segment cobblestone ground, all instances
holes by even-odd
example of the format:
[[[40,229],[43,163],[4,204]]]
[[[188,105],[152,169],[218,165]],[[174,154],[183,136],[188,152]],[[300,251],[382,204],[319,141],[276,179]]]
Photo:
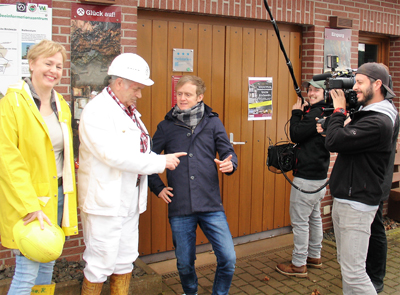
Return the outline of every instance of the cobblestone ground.
[[[336,252],[335,243],[330,241],[324,240],[322,254],[323,267],[319,269],[308,268],[308,278],[287,277],[279,273],[275,270],[276,265],[280,263],[287,263],[291,261],[292,246],[255,254],[247,257],[239,257],[237,260],[237,266],[229,294],[257,294],[314,295],[335,295],[342,294],[342,288],[340,269],[336,259]],[[400,229],[387,231],[388,240],[387,275],[386,273],[384,291],[379,294],[400,294]],[[215,265],[208,265],[195,269],[197,270],[199,285],[199,295],[206,295],[211,294],[213,281],[215,270]],[[163,275],[163,294],[168,295],[183,294],[177,272],[169,274]]]

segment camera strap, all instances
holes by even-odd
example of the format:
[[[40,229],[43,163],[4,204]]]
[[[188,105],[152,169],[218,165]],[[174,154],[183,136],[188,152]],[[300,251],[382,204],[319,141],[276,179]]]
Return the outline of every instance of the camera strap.
[[[291,186],[303,193],[310,194],[316,193],[320,191],[324,188],[329,184],[329,179],[325,182],[326,183],[317,189],[312,191],[310,191],[304,190],[299,187],[292,182],[288,177],[285,172],[282,171],[282,173],[287,181],[291,184]],[[279,163],[280,165],[280,162]]]

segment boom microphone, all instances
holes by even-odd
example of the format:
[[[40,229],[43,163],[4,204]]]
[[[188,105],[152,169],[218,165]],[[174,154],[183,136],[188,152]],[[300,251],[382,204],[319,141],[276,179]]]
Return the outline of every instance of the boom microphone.
[[[332,74],[330,73],[322,73],[324,74],[315,75],[313,76],[313,80],[316,81],[326,80],[328,78],[332,77]]]

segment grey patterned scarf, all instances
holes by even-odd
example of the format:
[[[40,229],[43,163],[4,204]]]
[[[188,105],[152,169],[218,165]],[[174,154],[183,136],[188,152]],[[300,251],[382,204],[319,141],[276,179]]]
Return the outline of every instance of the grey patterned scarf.
[[[191,127],[192,131],[194,130],[199,123],[203,117],[204,113],[204,104],[202,101],[197,104],[191,108],[186,110],[181,110],[176,104],[172,112],[172,116],[177,118],[180,121],[184,123],[188,126]]]

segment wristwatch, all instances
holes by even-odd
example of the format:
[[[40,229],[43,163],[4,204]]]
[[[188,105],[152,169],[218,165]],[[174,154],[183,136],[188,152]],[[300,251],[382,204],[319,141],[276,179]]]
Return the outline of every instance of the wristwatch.
[[[341,113],[345,115],[347,115],[347,111],[345,109],[341,108],[337,108],[332,112],[335,113]]]

